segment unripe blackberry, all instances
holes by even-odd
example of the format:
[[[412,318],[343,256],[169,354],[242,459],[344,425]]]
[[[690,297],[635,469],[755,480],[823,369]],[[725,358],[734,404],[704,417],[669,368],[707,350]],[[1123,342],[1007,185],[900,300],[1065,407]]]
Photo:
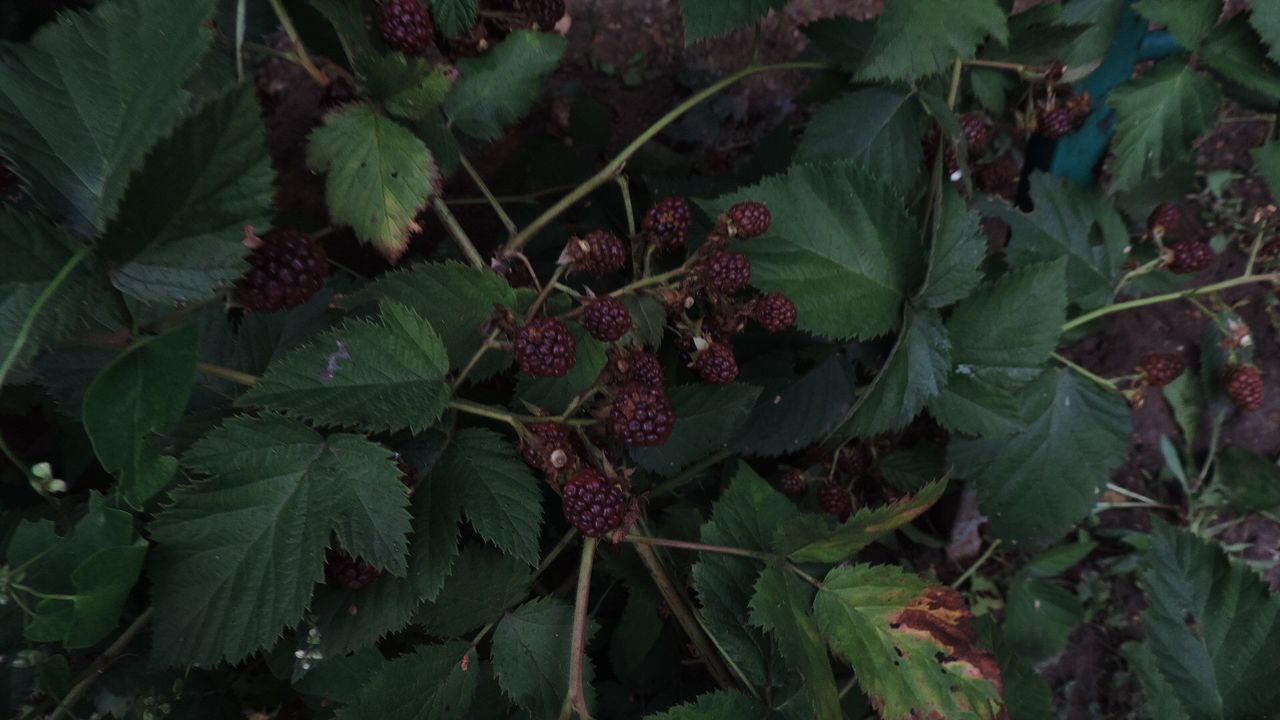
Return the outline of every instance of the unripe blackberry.
[[[237,281],[233,294],[235,303],[253,312],[275,312],[304,304],[323,287],[328,271],[327,257],[323,249],[307,234],[294,230],[276,230],[261,236],[260,242],[247,259],[251,267],[248,272]]]
[[[1041,110],[1038,123],[1038,129],[1041,134],[1052,140],[1056,140],[1062,138],[1074,129],[1074,119],[1069,109],[1065,106],[1060,105],[1050,109]]]
[[[622,240],[607,230],[597,229],[580,238],[572,238],[565,253],[576,267],[598,277],[606,276],[619,271],[626,265],[627,253]]]
[[[1182,214],[1177,204],[1166,202],[1156,206],[1147,218],[1147,229],[1154,234],[1158,232],[1162,235],[1167,235],[1175,231],[1180,223]]]
[[[642,220],[642,228],[659,251],[672,251],[684,247],[693,224],[692,210],[686,198],[675,196],[669,196],[661,199],[647,210]]]
[[[1216,258],[1216,254],[1212,247],[1206,242],[1200,241],[1184,241],[1170,247],[1171,255],[1168,264],[1168,269],[1175,274],[1189,274],[1201,271],[1212,265]]]
[[[614,342],[621,338],[631,329],[633,322],[628,308],[617,298],[610,296],[601,296],[588,301],[584,306],[582,324],[593,337],[603,342]]]
[[[982,157],[986,152],[989,142],[989,133],[986,123],[977,115],[961,115],[958,119],[966,139],[969,158],[974,159]]]
[[[784,474],[779,484],[781,490],[787,494],[796,495],[804,492],[808,484],[808,479],[806,474],[802,471],[793,469]]]
[[[731,347],[727,343],[716,342],[709,345],[697,353],[694,359],[694,368],[700,377],[707,382],[717,384],[730,384],[738,377],[739,369]]]
[[[622,386],[615,395],[608,420],[609,433],[626,447],[656,446],[664,444],[669,437],[676,419],[674,410],[664,388],[632,381]]]
[[[1246,411],[1255,411],[1261,408],[1265,399],[1265,388],[1261,372],[1256,366],[1248,365],[1239,365],[1228,368],[1224,377],[1224,386],[1225,392],[1231,401],[1240,409]]]
[[[529,466],[546,474],[552,476],[572,464],[576,458],[578,449],[574,435],[567,426],[549,422],[530,425],[528,429],[533,433],[533,437],[524,439],[521,449],[522,458]]]
[[[355,558],[345,551],[329,547],[326,551],[326,575],[331,582],[350,590],[358,590],[372,583],[382,574],[369,563],[360,558]]]
[[[548,317],[537,317],[516,331],[513,343],[513,353],[523,372],[536,377],[557,377],[565,375],[576,363],[576,342],[568,327],[559,320]]]
[[[628,507],[628,495],[622,488],[611,482],[599,471],[590,467],[583,467],[566,482],[561,491],[563,512],[566,519],[585,536],[595,538],[607,535],[620,527],[625,519]]]
[[[771,333],[783,331],[792,328],[796,322],[797,310],[793,302],[785,295],[779,292],[771,292],[758,299],[752,307],[752,317],[767,331]]]
[[[846,520],[852,511],[852,500],[845,486],[837,483],[824,483],[819,486],[818,493],[818,501],[823,512],[839,520]]]
[[[1153,353],[1142,358],[1137,367],[1138,372],[1143,376],[1147,384],[1153,387],[1160,388],[1165,386],[1174,381],[1184,370],[1184,365],[1179,355],[1172,353]]]
[[[753,201],[745,201],[736,204],[729,209],[727,214],[730,224],[730,232],[736,237],[746,239],[756,237],[766,232],[771,225],[771,213],[764,204]]]
[[[714,292],[727,295],[736,293],[747,287],[751,276],[751,265],[749,260],[744,254],[724,251],[717,251],[704,261],[705,274],[707,285]]]
[[[392,49],[411,56],[423,55],[431,45],[434,29],[429,11],[417,0],[384,0],[378,8],[378,21],[381,34],[385,43]]]

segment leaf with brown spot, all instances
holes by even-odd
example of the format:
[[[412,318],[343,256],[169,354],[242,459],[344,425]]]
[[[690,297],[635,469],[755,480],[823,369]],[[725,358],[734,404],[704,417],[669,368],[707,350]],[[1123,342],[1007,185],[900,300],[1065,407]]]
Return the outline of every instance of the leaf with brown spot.
[[[858,565],[831,570],[814,600],[814,619],[834,651],[852,666],[859,683],[885,720],[933,718],[985,720],[1005,717],[1000,672],[993,654],[978,645],[971,614],[959,593],[949,588],[931,586],[917,576],[891,566]]]

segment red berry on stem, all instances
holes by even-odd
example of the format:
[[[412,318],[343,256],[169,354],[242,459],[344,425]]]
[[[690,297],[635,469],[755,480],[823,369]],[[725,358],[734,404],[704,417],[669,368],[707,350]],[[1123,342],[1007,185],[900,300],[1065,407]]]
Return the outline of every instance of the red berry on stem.
[[[428,10],[417,0],[384,0],[378,9],[379,28],[384,41],[392,49],[408,55],[423,55],[431,44],[434,31],[434,27]]]
[[[355,558],[345,551],[329,547],[326,551],[326,575],[334,583],[350,590],[358,590],[370,584],[379,577],[381,573],[369,563],[360,558]]]
[[[533,437],[525,439],[521,449],[522,459],[531,467],[541,471],[548,475],[553,475],[572,463],[577,454],[576,438],[567,426],[556,423],[537,423],[529,426],[529,430],[533,433]]]
[[[1137,367],[1138,371],[1143,375],[1147,384],[1153,387],[1160,388],[1165,386],[1174,381],[1184,370],[1184,365],[1179,355],[1172,353],[1153,353],[1142,358]]]
[[[1212,265],[1216,258],[1216,254],[1212,247],[1206,242],[1200,241],[1184,241],[1171,246],[1172,257],[1168,265],[1168,269],[1175,274],[1189,274],[1201,271]]]
[[[576,363],[576,341],[566,325],[557,319],[546,317],[537,317],[516,331],[513,346],[514,355],[523,372],[536,377],[557,377],[565,375]]]
[[[729,209],[728,214],[733,234],[737,237],[746,239],[761,235],[769,229],[772,220],[770,211],[764,204],[753,201],[744,201],[736,204]]]
[[[664,444],[669,437],[676,418],[673,408],[664,388],[660,386],[648,385],[632,381],[622,386],[615,396],[608,420],[609,433],[627,447],[656,446]]]
[[[1158,231],[1163,235],[1168,235],[1177,228],[1181,220],[1181,211],[1177,204],[1167,202],[1158,204],[1149,215],[1147,221],[1147,229],[1153,233]]]
[[[717,384],[726,384],[731,383],[738,377],[739,369],[731,347],[725,343],[716,342],[709,345],[697,353],[694,359],[694,368],[702,379],[707,382]]]
[[[583,467],[566,482],[561,491],[564,516],[570,523],[587,537],[597,538],[607,535],[620,527],[625,520],[628,506],[628,495],[622,488],[611,482],[599,471],[590,467]]]
[[[820,506],[825,513],[840,520],[846,519],[852,513],[852,500],[845,486],[837,483],[823,483],[818,490],[818,501]]]
[[[685,197],[669,196],[661,199],[647,210],[642,220],[642,227],[656,247],[661,251],[671,251],[684,247],[693,223],[692,209]]]
[[[780,482],[780,487],[784,493],[795,495],[804,492],[808,484],[808,479],[805,473],[800,470],[789,470],[782,478]]]
[[[771,333],[787,330],[795,325],[797,314],[797,310],[793,302],[783,294],[778,292],[773,292],[765,295],[756,301],[752,309],[753,318],[767,331]]]
[[[978,169],[975,179],[976,184],[981,191],[994,194],[1001,194],[1015,190],[1021,171],[1016,161],[1010,155],[1005,154]]]
[[[747,287],[751,276],[751,265],[749,260],[744,254],[724,251],[716,251],[705,262],[706,279],[708,286],[712,291],[722,294],[733,294],[742,290]]]
[[[248,272],[237,281],[233,295],[236,303],[253,312],[275,312],[304,304],[323,287],[328,271],[327,257],[323,249],[307,234],[294,230],[276,230],[261,236],[261,243],[247,258],[251,267]]]
[[[1224,388],[1227,395],[1236,406],[1245,411],[1255,411],[1261,408],[1265,399],[1265,388],[1260,370],[1256,367],[1251,365],[1237,365],[1227,369],[1224,379]]]
[[[1041,134],[1052,140],[1060,139],[1073,130],[1074,126],[1074,119],[1069,109],[1062,104],[1051,109],[1042,110],[1039,117],[1038,128]]]
[[[645,385],[661,387],[664,379],[662,367],[656,356],[640,347],[632,350],[627,359],[628,369],[626,376],[627,380],[639,382]]]
[[[985,154],[989,143],[989,134],[986,122],[977,116],[965,114],[959,117],[959,122],[966,139],[968,154],[971,159],[979,158]]]
[[[632,327],[632,317],[626,305],[616,298],[609,296],[602,296],[589,301],[584,307],[582,324],[593,337],[603,342],[614,342],[624,336]]]
[[[619,271],[626,265],[627,253],[622,240],[607,230],[597,229],[582,237],[571,239],[567,251],[569,257],[576,267],[598,277],[605,276]]]

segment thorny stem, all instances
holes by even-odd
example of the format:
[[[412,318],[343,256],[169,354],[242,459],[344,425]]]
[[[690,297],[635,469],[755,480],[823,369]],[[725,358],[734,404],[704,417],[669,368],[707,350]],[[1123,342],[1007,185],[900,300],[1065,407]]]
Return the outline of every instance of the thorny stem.
[[[269,0],[271,6],[281,25],[294,47],[300,64],[307,73],[314,81],[323,86],[327,86],[330,82],[329,78],[313,63],[291,19],[283,6],[281,0]]]
[[[58,705],[49,720],[57,720],[70,714],[74,706],[103,674],[107,667],[142,631],[150,623],[155,609],[149,607],[131,623],[111,645],[93,661]]]
[[[480,175],[464,154],[459,153],[458,158],[461,166],[469,176],[497,215],[507,231],[509,236],[514,235],[517,231],[516,225]]]
[[[1062,329],[1064,333],[1085,325],[1099,318],[1122,311],[1192,297],[1203,295],[1258,282],[1269,282],[1274,283],[1280,280],[1280,274],[1273,273],[1269,274],[1242,276],[1212,284],[1186,290],[1156,295],[1108,305],[1079,316],[1065,323]]]
[[[583,545],[575,597],[575,608],[571,644],[571,654],[569,674],[569,687],[560,716],[561,720],[569,720],[575,710],[583,718],[590,718],[586,700],[584,678],[585,650],[588,620],[588,604],[592,571],[597,542],[596,538],[585,538]]]
[[[1111,381],[1098,375],[1075,363],[1055,351],[1052,355],[1053,358],[1075,372],[1109,390],[1119,392],[1117,386]]]
[[[84,245],[70,258],[47,284],[38,296],[23,320],[8,352],[0,364],[0,388],[3,388],[6,379],[29,340],[37,318],[56,292],[78,266],[91,253],[92,245]]]
[[[996,539],[986,550],[961,576],[951,583],[950,588],[957,589],[972,576],[988,561],[995,551],[1002,543],[1002,539]]]
[[[197,363],[197,371],[207,375],[240,385],[248,387],[255,387],[259,380],[256,376],[207,362],[201,361]]]
[[[563,197],[507,242],[506,251],[517,251],[526,244],[540,231],[569,208],[620,173],[627,162],[639,149],[687,112],[697,105],[743,79],[756,74],[775,71],[821,69],[828,67],[824,62],[792,62],[761,66],[751,66],[724,78],[690,97],[657,120],[606,164],[601,170]]]
[[[442,199],[437,196],[432,201],[432,206],[438,217],[445,226],[458,248],[473,266],[480,269],[489,269],[487,264],[457,220],[450,211]]]

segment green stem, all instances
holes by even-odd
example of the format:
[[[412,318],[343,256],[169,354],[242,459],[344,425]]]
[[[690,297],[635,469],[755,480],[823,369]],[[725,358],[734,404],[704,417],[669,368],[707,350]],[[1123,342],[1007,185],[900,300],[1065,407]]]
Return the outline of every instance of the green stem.
[[[1107,389],[1118,392],[1118,389],[1113,382],[1094,373],[1071,361],[1057,352],[1052,354],[1053,358],[1075,372]]]
[[[432,207],[459,249],[473,266],[480,269],[487,269],[488,265],[442,199],[438,197],[432,198]]]
[[[56,292],[76,268],[91,252],[93,246],[85,245],[72,256],[46,285],[28,311],[12,341],[9,351],[0,365],[0,388],[3,388],[6,379],[29,341],[37,318]]]
[[[293,45],[300,64],[312,79],[322,86],[327,86],[330,82],[326,75],[313,63],[292,21],[280,0],[269,0],[271,6],[281,25]]]
[[[611,296],[620,297],[646,287],[663,284],[667,281],[678,277],[687,271],[687,262],[686,264],[672,270],[640,279],[619,288],[609,293]]]
[[[706,470],[733,456],[733,453],[727,450],[723,450],[711,455],[687,469],[675,477],[655,487],[649,494],[650,500],[669,493],[693,480]]]
[[[49,719],[57,720],[71,713],[74,706],[104,673],[107,667],[142,631],[150,622],[154,613],[153,608],[148,608],[100,655],[91,664],[79,678],[76,683],[62,700]]]
[[[201,361],[197,363],[197,370],[201,373],[243,386],[250,387],[254,387],[258,382],[258,378],[253,375],[210,363]]]
[[[715,545],[630,534],[625,537],[624,541],[630,543],[672,548],[700,552],[704,552],[750,558],[766,561],[776,558],[774,554],[749,550],[743,548]]]
[[[625,175],[620,174],[614,179],[619,186],[623,199],[629,237],[635,237],[636,233],[636,225],[631,194],[629,187],[629,181]]]
[[[568,270],[570,266],[567,263],[562,265],[558,265],[552,275],[529,308],[525,316],[525,322],[527,323],[533,318],[554,289],[555,287]]]
[[[995,551],[1002,543],[1002,539],[996,539],[974,563],[958,578],[949,586],[953,589],[957,589],[972,576],[988,561]]]
[[[1153,499],[1136,492],[1123,487],[1111,482],[1107,482],[1106,488],[1111,491],[1134,500],[1154,506],[1158,506],[1162,504]]]
[[[1131,309],[1208,294],[1258,282],[1275,282],[1280,278],[1280,274],[1271,274],[1243,276],[1191,289],[1151,296],[1104,306],[1074,318],[1063,325],[1062,332],[1068,332],[1104,316]]]
[[[458,158],[461,166],[469,176],[497,215],[510,236],[515,234],[517,230],[516,225],[480,175],[464,154],[459,153]]]
[[[569,208],[620,173],[627,162],[639,149],[687,112],[697,105],[747,77],[761,73],[777,71],[822,69],[829,66],[823,62],[790,62],[771,65],[749,67],[726,77],[695,94],[671,110],[650,126],[606,164],[601,170],[563,197],[512,238],[505,247],[508,252],[519,250],[540,231]]]
[[[1258,254],[1262,245],[1262,241],[1265,233],[1265,227],[1258,232],[1251,246],[1250,253],[1244,273],[1245,276],[1251,276],[1253,272]]]
[[[519,423],[515,415],[494,407],[456,398],[448,402],[448,407],[465,413],[498,421],[516,427]]]
[[[596,538],[585,538],[583,545],[575,594],[574,619],[571,640],[571,653],[569,673],[569,686],[564,709],[560,712],[562,720],[567,720],[575,709],[583,719],[589,717],[585,691],[585,649],[588,624],[588,607],[590,584],[597,542]]]
[[[578,187],[577,183],[552,186],[522,194],[499,196],[494,197],[498,201],[504,203],[532,203],[542,196],[568,191]],[[484,197],[456,198],[446,200],[446,204],[462,206],[486,204],[490,201]]]
[[[498,329],[493,330],[459,373],[451,384],[451,391],[456,391],[465,380],[474,368],[489,350],[497,347],[496,341],[501,332]]]

